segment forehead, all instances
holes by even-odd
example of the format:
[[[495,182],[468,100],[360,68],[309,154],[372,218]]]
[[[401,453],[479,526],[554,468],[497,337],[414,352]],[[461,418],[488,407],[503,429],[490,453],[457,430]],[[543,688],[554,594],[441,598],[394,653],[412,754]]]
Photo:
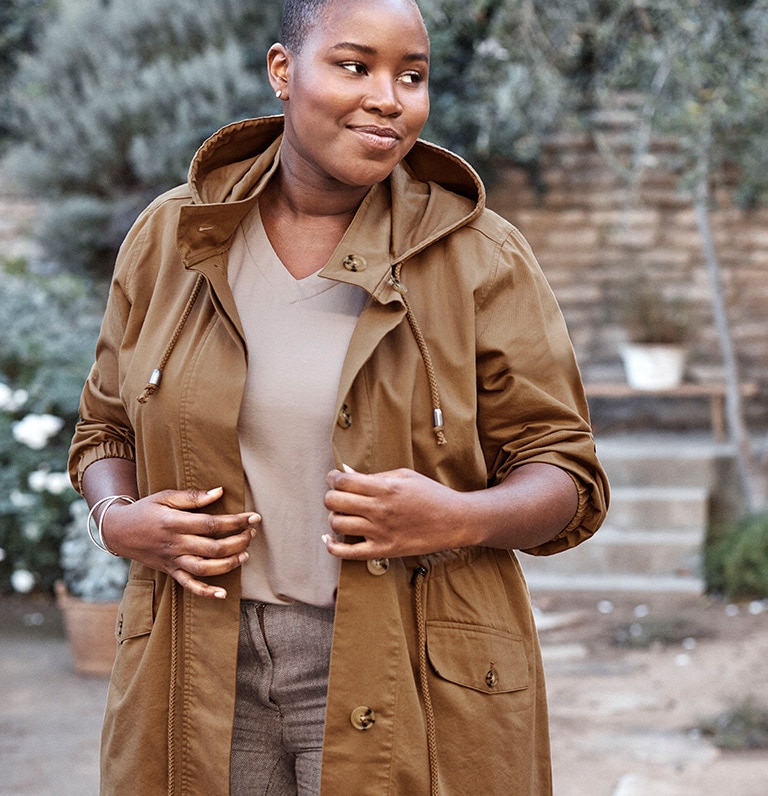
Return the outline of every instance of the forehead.
[[[411,0],[329,0],[324,6],[317,21],[307,33],[307,43],[316,47],[333,46],[339,42],[353,42],[359,44],[369,44],[375,39],[390,39],[390,48],[394,39],[403,48],[417,48],[425,54],[429,54],[429,40],[421,14],[416,4]]]

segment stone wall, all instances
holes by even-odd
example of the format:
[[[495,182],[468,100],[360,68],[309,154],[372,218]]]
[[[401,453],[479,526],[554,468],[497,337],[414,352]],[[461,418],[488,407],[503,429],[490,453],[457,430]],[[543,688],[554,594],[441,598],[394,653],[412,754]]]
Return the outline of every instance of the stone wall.
[[[504,167],[489,191],[489,206],[513,222],[529,240],[562,306],[586,381],[624,380],[619,351],[626,334],[618,309],[639,278],[648,278],[668,296],[685,300],[689,318],[689,352],[687,378],[694,381],[723,380],[722,357],[711,310],[711,297],[702,246],[690,197],[680,189],[679,180],[664,166],[674,148],[669,142],[658,141],[651,150],[650,164],[631,201],[626,181],[613,170],[587,136],[561,136],[548,143],[536,182],[524,168]],[[768,425],[768,210],[743,211],[732,204],[727,190],[718,187],[711,221],[718,255],[722,266],[728,314],[742,379],[760,384],[760,394],[745,404],[750,425],[764,430]],[[593,405],[596,424],[658,425],[676,428],[707,428],[708,408],[701,403],[640,400],[624,406]]]

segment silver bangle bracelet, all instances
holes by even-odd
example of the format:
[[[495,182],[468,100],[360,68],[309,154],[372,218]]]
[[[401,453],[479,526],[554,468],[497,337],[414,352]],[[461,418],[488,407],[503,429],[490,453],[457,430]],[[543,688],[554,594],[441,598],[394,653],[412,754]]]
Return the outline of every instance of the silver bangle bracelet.
[[[104,517],[111,506],[115,503],[121,501],[131,504],[136,503],[135,499],[127,495],[113,495],[101,499],[92,506],[88,514],[86,527],[89,537],[95,546],[101,550],[114,556],[118,557],[118,554],[111,550],[106,544],[103,537],[103,525]],[[100,515],[98,523],[94,530],[93,521],[95,511],[104,504],[106,504]]]

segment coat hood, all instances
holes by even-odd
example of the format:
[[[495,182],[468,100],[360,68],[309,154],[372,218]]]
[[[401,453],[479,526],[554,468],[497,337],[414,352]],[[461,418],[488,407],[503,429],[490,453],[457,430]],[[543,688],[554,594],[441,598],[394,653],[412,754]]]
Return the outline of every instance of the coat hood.
[[[486,193],[481,179],[472,167],[457,155],[420,139],[407,156],[395,169],[389,179],[392,198],[393,218],[390,252],[393,261],[401,261],[478,216],[485,207]],[[236,122],[221,129],[204,143],[193,158],[189,173],[189,189],[194,204],[206,206],[244,202],[259,192],[277,169],[283,130],[283,116],[273,116]],[[220,230],[229,237],[233,229]]]

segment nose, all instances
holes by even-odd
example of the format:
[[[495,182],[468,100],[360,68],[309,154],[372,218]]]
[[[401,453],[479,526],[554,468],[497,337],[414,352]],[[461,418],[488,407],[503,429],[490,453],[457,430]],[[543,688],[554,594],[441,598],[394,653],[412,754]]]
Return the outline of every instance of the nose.
[[[390,75],[384,76],[383,75],[373,79],[368,85],[369,90],[364,100],[364,108],[369,111],[381,114],[383,116],[399,116],[402,112],[402,105],[398,96],[398,87],[396,82]]]

